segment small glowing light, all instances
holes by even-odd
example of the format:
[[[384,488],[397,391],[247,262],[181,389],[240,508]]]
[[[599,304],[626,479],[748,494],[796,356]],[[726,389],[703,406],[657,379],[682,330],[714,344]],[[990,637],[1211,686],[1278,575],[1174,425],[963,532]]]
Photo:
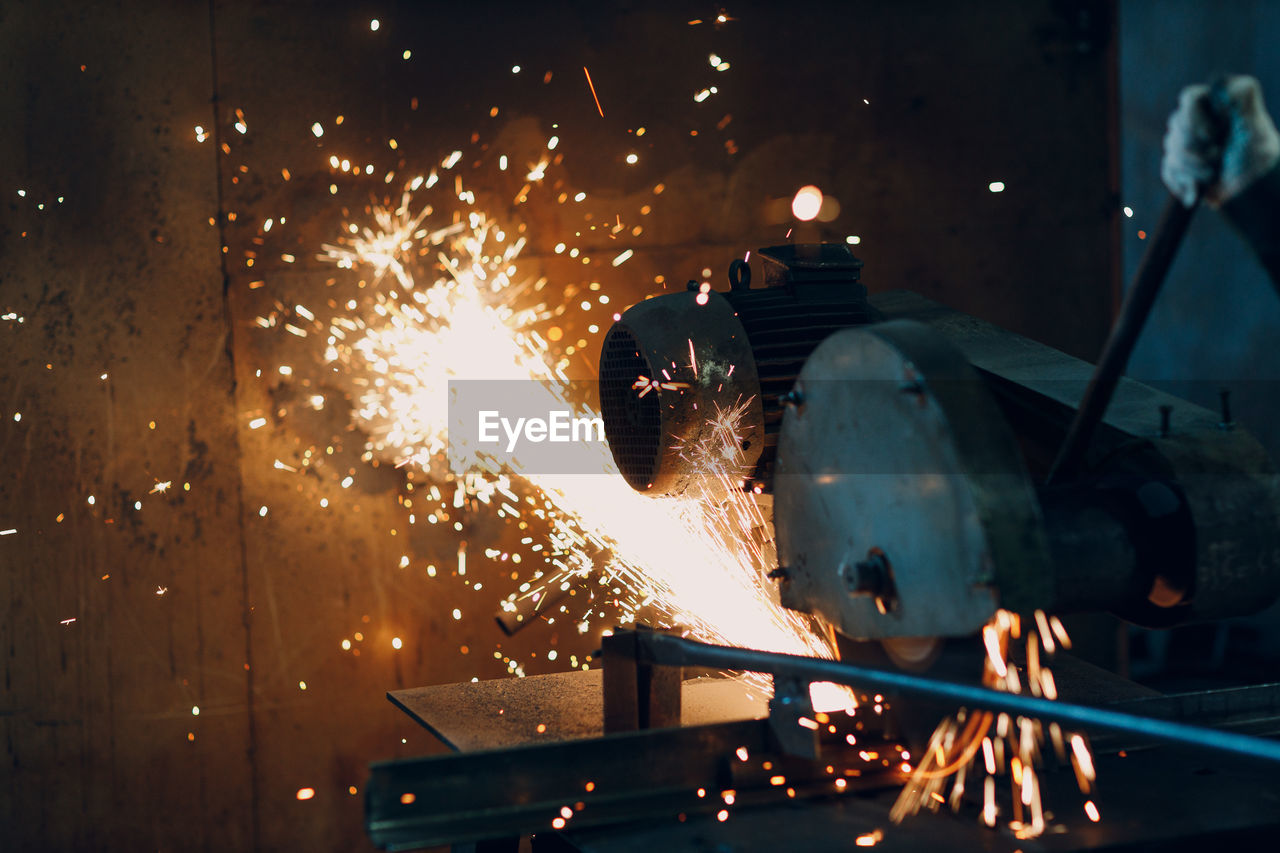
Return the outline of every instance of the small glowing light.
[[[370,20],[370,31],[377,31],[380,27],[380,23],[379,19],[375,18]]]
[[[988,187],[989,191],[993,193],[999,193],[1004,191],[1006,185],[1001,181],[992,181]]]
[[[343,638],[341,645],[344,650],[350,650],[352,645],[350,640]]]
[[[308,787],[297,789],[296,795],[296,799],[302,801],[309,800],[315,797],[316,792],[314,788]]]
[[[87,499],[88,504],[92,506],[96,504],[96,499],[94,495],[89,495]]]
[[[350,475],[341,480],[341,486],[344,490],[348,488],[354,483],[354,478]]]
[[[817,186],[808,185],[799,189],[792,200],[791,209],[794,216],[801,221],[810,221],[816,218],[822,206],[823,194]]]
[[[260,517],[265,517],[268,513],[268,507],[264,505],[260,507],[260,508],[258,513]]]
[[[398,637],[394,637],[391,642],[393,648],[398,650],[402,648],[402,640]]]
[[[1128,206],[1123,207],[1123,212],[1126,217],[1132,218],[1133,214],[1133,209]]]
[[[728,820],[729,814],[728,810],[723,809],[718,812],[716,817],[719,822],[724,822]]]
[[[846,237],[846,243],[852,245],[856,245],[860,244],[861,240],[860,236],[856,235],[850,235]]]
[[[638,162],[638,155],[634,153],[630,153],[625,157],[626,162],[633,165]]]
[[[412,54],[411,50],[406,49],[402,55],[403,60],[409,60]]]
[[[193,716],[199,716],[200,712],[199,706],[192,706],[191,712]]]
[[[304,681],[299,681],[298,683],[299,689],[305,691],[307,688],[306,682]]]
[[[311,131],[315,137],[319,138],[323,136],[324,132],[322,125],[318,122],[315,122],[311,127]]]
[[[557,817],[553,819],[552,824],[553,828],[558,829],[562,829],[566,824],[566,820],[562,817]]]
[[[22,416],[20,412],[14,414],[13,419],[16,422],[20,422],[22,418]]]
[[[586,199],[586,192],[578,192],[574,197],[574,202],[580,202]]]
[[[412,804],[416,799],[416,795],[412,793],[407,792],[402,794],[400,798],[400,803],[407,805]]]
[[[1084,804],[1085,813],[1092,822],[1100,822],[1100,814],[1098,808],[1091,799]]]
[[[521,65],[514,65],[511,70],[513,74],[518,74],[521,70]]]
[[[134,503],[134,507],[135,511],[140,511],[142,507],[141,501],[135,501]]]
[[[264,417],[260,417],[254,419],[249,422],[249,429],[254,430],[259,429],[267,423],[267,419]]]
[[[455,620],[460,620],[462,616],[461,610],[455,607],[452,611],[452,615]]]

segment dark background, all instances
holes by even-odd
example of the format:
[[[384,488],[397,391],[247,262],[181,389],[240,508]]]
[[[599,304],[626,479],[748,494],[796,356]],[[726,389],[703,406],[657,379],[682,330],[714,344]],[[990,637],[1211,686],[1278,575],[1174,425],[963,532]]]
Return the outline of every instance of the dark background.
[[[0,629],[5,684],[0,695],[0,829],[6,849],[364,849],[361,791],[368,761],[439,748],[383,698],[396,687],[559,670],[596,647],[599,637],[542,623],[507,641],[490,619],[498,601],[519,583],[480,552],[510,534],[477,512],[462,533],[407,528],[411,474],[369,461],[342,405],[307,415],[297,401],[319,388],[340,399],[348,389],[324,377],[316,346],[254,323],[302,301],[315,308],[352,283],[314,256],[369,205],[460,149],[459,174],[495,216],[527,227],[520,275],[547,278],[567,302],[596,280],[618,307],[712,269],[718,285],[731,257],[788,238],[787,201],[802,184],[817,184],[841,206],[833,221],[796,228],[793,239],[858,239],[870,289],[909,288],[1087,358],[1097,353],[1121,284],[1160,205],[1158,141],[1180,85],[1223,67],[1255,72],[1275,88],[1276,5],[1262,4],[1054,2],[600,3],[42,3],[0,6],[0,73],[6,117],[0,139],[0,309],[24,320],[0,320],[0,530]],[[1134,366],[1141,377],[1229,380],[1276,363],[1268,344],[1280,307],[1246,250],[1214,215],[1201,213]],[[589,378],[600,339],[567,316],[562,353],[572,374]],[[1237,414],[1275,445],[1267,393],[1241,393]],[[555,134],[563,157],[518,205],[525,173]],[[1094,657],[1123,665],[1116,623],[1098,619]],[[377,167],[358,179],[329,166],[330,155]],[[275,467],[332,446],[304,476]],[[471,538],[468,579],[448,569]],[[598,114],[581,68],[589,67],[605,116]],[[707,61],[713,51],[732,65],[719,73]],[[608,261],[628,247],[635,255],[619,268]]]

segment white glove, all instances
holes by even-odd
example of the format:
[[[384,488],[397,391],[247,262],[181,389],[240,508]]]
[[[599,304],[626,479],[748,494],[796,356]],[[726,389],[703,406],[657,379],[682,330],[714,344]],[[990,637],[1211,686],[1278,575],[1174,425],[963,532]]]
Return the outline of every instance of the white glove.
[[[1170,116],[1164,142],[1162,178],[1171,193],[1189,208],[1195,204],[1198,190],[1203,190],[1203,198],[1215,207],[1236,196],[1280,161],[1280,135],[1266,110],[1259,81],[1249,76],[1233,76],[1226,81],[1224,103],[1216,103],[1209,86],[1201,84],[1186,87],[1181,91],[1178,109]]]

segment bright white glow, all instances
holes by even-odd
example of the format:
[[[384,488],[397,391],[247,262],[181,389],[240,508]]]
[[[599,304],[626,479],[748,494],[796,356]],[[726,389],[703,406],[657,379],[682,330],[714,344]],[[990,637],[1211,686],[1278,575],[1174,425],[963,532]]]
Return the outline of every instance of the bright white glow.
[[[817,186],[808,185],[799,189],[792,201],[791,208],[793,215],[801,221],[810,221],[816,218],[822,206],[823,194]]]
[[[1000,181],[994,181],[990,183],[988,188],[990,192],[995,193],[1003,192],[1005,188],[1004,182]]]
[[[432,230],[423,224],[429,210],[406,193],[396,208],[374,210],[375,222],[325,248],[320,258],[346,269],[371,268],[374,280],[400,286],[376,291],[376,317],[344,319],[345,343],[325,357],[369,381],[368,390],[354,400],[353,418],[368,437],[368,451],[398,464],[423,464],[445,449],[450,427],[449,382],[456,379],[536,380],[547,409],[582,409],[567,398],[572,389],[537,328],[546,317],[535,308],[515,309],[509,295],[520,283],[516,261],[525,241],[495,242],[501,227],[473,206],[459,225]],[[708,413],[726,450],[718,453],[690,447],[691,458],[709,458],[713,476],[733,485],[728,502],[705,500],[701,494],[660,501],[634,491],[620,475],[605,442],[584,444],[594,475],[549,474],[529,469],[518,456],[497,471],[481,445],[468,447],[457,429],[448,445],[451,466],[459,479],[453,505],[461,507],[464,495],[491,496],[497,503],[519,476],[554,515],[546,517],[565,546],[562,571],[539,582],[543,590],[592,574],[627,590],[622,603],[632,613],[643,605],[651,622],[684,626],[691,636],[705,641],[807,655],[832,656],[827,639],[811,631],[803,617],[779,607],[764,553],[748,532],[765,522],[754,495],[741,493],[741,475],[731,460],[739,450],[734,431],[742,412]],[[445,270],[433,281],[415,281],[411,270],[425,249]],[[824,711],[850,706],[849,693],[838,687],[820,700]],[[727,365],[713,365],[697,353],[699,379],[727,371]],[[461,609],[452,609],[453,620],[462,620]],[[681,371],[679,381],[695,379]]]

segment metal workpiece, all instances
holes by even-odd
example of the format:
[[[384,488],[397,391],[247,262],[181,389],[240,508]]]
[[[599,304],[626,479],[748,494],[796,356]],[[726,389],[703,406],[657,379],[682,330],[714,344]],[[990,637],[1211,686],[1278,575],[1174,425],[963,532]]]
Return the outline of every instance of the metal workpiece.
[[[699,457],[725,437],[716,433],[718,415],[737,412],[732,433],[737,442],[734,465],[745,477],[754,467],[764,445],[763,416],[759,395],[759,381],[745,332],[728,301],[716,292],[689,291],[653,297],[631,306],[605,336],[600,363],[601,412],[610,449],[623,477],[635,490],[657,496],[681,495],[695,487],[705,494],[721,486],[698,465]]]
[[[824,659],[714,645],[656,632],[637,632],[636,637],[639,660],[657,665],[706,667],[771,673],[776,678],[828,682],[851,686],[863,691],[874,690],[889,696],[905,696],[937,699],[963,707],[983,709],[1079,726],[1089,730],[1116,732],[1154,741],[1173,743],[1201,750],[1220,752],[1267,763],[1280,764],[1280,741],[1089,706],[938,679],[910,673],[877,669]]]
[[[817,347],[797,381],[805,402],[786,411],[778,449],[774,512],[779,562],[790,570],[779,585],[783,605],[821,615],[849,638],[960,636],[977,632],[1000,605],[1017,609],[1038,607],[1051,596],[1050,558],[1031,481],[1022,466],[1015,441],[986,388],[954,346],[922,324],[900,321],[838,332]]]

